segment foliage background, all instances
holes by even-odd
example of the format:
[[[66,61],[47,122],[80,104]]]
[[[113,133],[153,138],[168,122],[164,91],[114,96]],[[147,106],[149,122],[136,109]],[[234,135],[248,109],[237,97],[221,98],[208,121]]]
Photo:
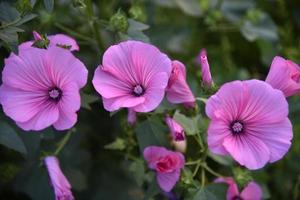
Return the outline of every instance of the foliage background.
[[[200,88],[200,68],[194,61],[201,48],[207,48],[214,81],[218,85],[231,80],[255,78],[264,80],[273,57],[279,54],[300,64],[300,1],[288,0],[139,0],[55,0],[0,0],[0,65],[2,71],[4,60],[11,51],[16,51],[17,44],[32,39],[31,31],[35,30],[47,34],[64,33],[76,38],[80,46],[80,51],[75,53],[88,67],[90,81],[96,67],[100,64],[103,51],[112,44],[128,38],[149,41],[168,54],[173,59],[180,60],[186,64],[188,73],[188,80],[195,96],[206,98],[205,93]],[[161,120],[163,111],[173,112],[175,108],[164,102],[154,114],[139,116],[140,122],[133,128],[127,127],[125,110],[111,115],[103,109],[101,102],[89,81],[82,93],[82,108],[79,113],[79,118],[75,128],[68,132],[59,132],[50,127],[42,132],[25,132],[15,126],[14,122],[0,112],[0,199],[54,199],[49,183],[46,170],[41,164],[41,158],[46,155],[56,153],[60,159],[63,170],[71,182],[76,199],[112,199],[116,200],[152,198],[157,199],[164,198],[155,187],[151,185],[152,173],[147,171],[139,153],[138,145],[143,146],[150,142],[168,145],[167,138],[167,129]],[[299,96],[289,98],[290,115],[294,128],[293,146],[285,158],[260,170],[250,172],[255,180],[264,187],[265,198],[276,199],[300,199],[300,150],[299,123],[300,105]],[[202,195],[188,188],[188,169],[183,175],[184,179],[176,192],[187,199],[224,199],[224,195],[213,190],[214,197],[209,193]],[[223,159],[210,157],[206,160],[214,170],[229,176],[236,171],[235,166]],[[191,127],[200,130],[204,137],[207,124],[203,111],[204,103],[198,102],[201,113]],[[188,142],[188,156],[197,159],[197,146],[191,138]],[[207,173],[206,180],[208,184],[215,178]],[[119,138],[114,145],[104,146],[116,140]],[[189,112],[184,115],[190,116]]]

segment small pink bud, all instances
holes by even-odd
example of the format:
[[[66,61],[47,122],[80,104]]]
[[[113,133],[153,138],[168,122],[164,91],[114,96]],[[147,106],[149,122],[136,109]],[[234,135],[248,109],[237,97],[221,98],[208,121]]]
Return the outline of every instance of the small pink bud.
[[[35,41],[42,40],[42,36],[38,33],[39,32],[33,31],[33,36]]]
[[[202,49],[199,54],[197,58],[197,61],[201,66],[202,81],[204,86],[209,88],[213,85],[213,81],[211,75],[209,63],[208,61],[206,49]]]

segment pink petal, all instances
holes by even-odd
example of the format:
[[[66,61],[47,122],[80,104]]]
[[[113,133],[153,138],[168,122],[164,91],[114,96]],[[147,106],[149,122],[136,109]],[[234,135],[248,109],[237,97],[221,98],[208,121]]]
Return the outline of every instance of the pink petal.
[[[136,112],[131,109],[128,109],[128,113],[127,118],[128,123],[131,125],[135,124],[135,123],[137,119]]]
[[[201,68],[201,73],[202,77],[203,85],[207,87],[211,87],[213,83],[213,81],[211,75],[209,63],[208,61],[206,49],[202,49],[200,53],[199,54],[197,60],[199,64],[200,62]]]
[[[131,95],[132,93],[132,86],[120,80],[104,70],[102,70],[100,66],[96,69],[94,76],[93,81],[92,80],[94,86],[98,93],[99,93],[105,98],[112,98],[127,95]]]
[[[46,54],[45,61],[45,66],[47,69],[47,75],[51,77],[52,80],[55,84],[56,85],[60,87],[70,82],[76,82],[78,86],[78,88],[81,88],[86,85],[88,72],[84,64],[78,59],[69,51],[68,50],[57,47],[49,47]]]
[[[241,195],[242,199],[247,200],[261,200],[262,198],[262,190],[259,185],[252,181],[253,182],[248,183],[248,184],[241,193]]]
[[[29,91],[24,91],[20,89],[13,88],[4,84],[0,87],[0,101],[3,107],[5,114],[12,118],[14,120],[19,122],[23,122],[27,121],[37,114],[40,110],[40,106],[44,104],[45,98],[45,93],[42,91],[37,91],[33,92]]]
[[[158,184],[162,190],[166,192],[170,192],[175,185],[179,179],[180,175],[180,169],[178,169],[173,172],[169,173],[157,173],[157,176],[156,176]]]
[[[210,152],[211,151],[214,153],[222,155],[228,155],[228,153],[222,144],[224,143],[225,138],[230,137],[232,134],[228,127],[228,125],[226,122],[219,120],[212,120],[209,125],[207,133],[207,141]]]
[[[59,115],[59,111],[57,107],[54,103],[50,102],[45,102],[45,103],[39,106],[39,112],[33,117],[32,118],[25,122],[17,122],[17,125],[21,127],[23,129],[27,131],[29,130],[33,130],[38,131],[48,127],[58,120]]]
[[[103,104],[105,109],[108,111],[112,112],[118,110],[123,107],[130,108],[138,105],[143,103],[145,101],[145,97],[141,96],[140,97],[136,97],[131,95],[128,95],[124,96],[112,98],[106,99],[107,98],[102,98],[103,100]]]
[[[273,60],[271,65],[270,70],[266,79],[266,82],[270,84],[273,88],[281,90],[285,95],[286,97],[294,95],[300,92],[300,84],[299,80],[300,72],[300,67],[292,61],[286,60],[282,57],[276,56]]]
[[[74,39],[69,36],[62,34],[58,34],[54,35],[48,36],[48,38],[50,41],[49,47],[60,45],[65,46],[63,45],[70,46],[71,46],[70,51],[79,51],[79,47],[75,39]]]
[[[268,148],[265,143],[264,143],[259,139],[249,134],[245,135],[239,136],[233,136],[225,138],[223,145],[225,148],[230,154],[239,164],[248,168],[249,169],[253,170],[261,168],[270,160],[270,152]]]
[[[274,89],[268,84],[262,81],[256,80],[251,80],[243,82],[247,88],[248,96],[248,102],[245,98],[244,105],[240,107],[243,111],[241,118],[245,121],[247,121],[247,124],[252,123],[259,124],[259,123],[263,124],[267,124],[271,123],[280,122],[285,119],[288,115],[288,104],[282,92],[278,90]]]
[[[143,155],[145,159],[148,163],[149,168],[154,169],[155,169],[156,165],[156,161],[161,157],[166,156],[168,154],[168,150],[163,147],[151,146],[147,147],[146,147],[143,152]]]
[[[228,187],[226,197],[227,200],[231,200],[235,198],[233,197],[239,196],[238,186],[237,185],[232,177],[222,177],[217,179],[213,182],[220,183],[224,183],[228,184]]]
[[[71,128],[75,124],[77,120],[77,116],[76,111],[80,110],[80,95],[79,90],[77,84],[73,83],[68,83],[70,84],[66,85],[62,88],[63,92],[63,96],[62,97],[58,103],[59,111],[59,117],[57,121],[53,124],[56,129],[59,130],[65,130]]]
[[[279,123],[271,124],[257,124],[254,126],[250,126],[252,125],[247,126],[247,131],[252,135],[258,138],[264,142],[268,147],[271,155],[270,162],[274,162],[282,158],[288,151],[291,145],[291,140],[293,136],[292,128],[292,124],[288,118],[286,118],[286,119]]]

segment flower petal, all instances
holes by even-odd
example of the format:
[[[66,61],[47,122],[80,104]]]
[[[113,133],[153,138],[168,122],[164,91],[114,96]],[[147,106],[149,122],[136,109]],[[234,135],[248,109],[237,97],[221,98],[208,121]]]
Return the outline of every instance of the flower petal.
[[[50,41],[49,47],[60,45],[65,46],[71,46],[70,51],[78,51],[79,49],[79,47],[75,39],[74,39],[69,36],[62,34],[58,34],[54,35],[48,36],[48,38]]]
[[[179,179],[180,175],[180,169],[177,169],[170,173],[157,173],[156,179],[157,179],[158,184],[163,191],[167,192],[171,191],[173,187],[174,187]]]
[[[147,147],[146,147],[143,152],[143,155],[145,159],[148,163],[150,169],[155,169],[156,165],[156,161],[161,157],[166,156],[168,154],[168,150],[163,147],[151,146]]]
[[[241,198],[245,200],[261,200],[263,195],[262,194],[262,190],[259,185],[252,181],[253,182],[248,183],[246,187],[245,187],[241,193]]]
[[[264,143],[259,139],[248,134],[249,135],[234,136],[226,137],[223,144],[225,148],[230,154],[239,164],[244,166],[248,168],[249,169],[253,170],[261,168],[270,160],[270,152],[268,148],[265,143]]]
[[[102,98],[103,100],[103,104],[105,109],[108,111],[112,112],[117,110],[123,107],[130,108],[143,103],[145,101],[145,97],[141,96],[142,97],[137,97],[130,95],[126,95],[124,96],[118,97],[106,99],[107,98]]]

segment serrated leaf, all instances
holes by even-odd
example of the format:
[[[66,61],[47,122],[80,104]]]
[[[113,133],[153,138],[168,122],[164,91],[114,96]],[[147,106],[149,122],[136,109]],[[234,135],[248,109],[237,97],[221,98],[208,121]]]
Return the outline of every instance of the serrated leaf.
[[[18,26],[19,26],[35,18],[36,17],[38,16],[35,14],[28,14],[26,15],[20,20],[15,24],[13,25]]]
[[[196,193],[191,199],[194,200],[222,200],[226,199],[226,194],[227,188],[228,186],[224,184],[211,184],[199,189]]]
[[[52,11],[54,7],[54,0],[43,0],[45,8],[48,12],[52,12]]]
[[[142,23],[132,19],[128,19],[129,26],[127,32],[127,34],[120,34],[120,36],[122,40],[126,40],[131,39],[138,40],[146,42],[148,42],[150,41],[149,37],[142,32],[143,31],[149,28],[149,25]]]
[[[125,141],[123,139],[119,138],[118,137],[115,141],[104,146],[105,149],[114,150],[124,150],[126,148]]]
[[[4,122],[0,122],[0,144],[1,144],[9,148],[19,152],[23,154],[27,154],[27,152],[25,146],[23,142],[14,129],[12,129],[9,125]]]

